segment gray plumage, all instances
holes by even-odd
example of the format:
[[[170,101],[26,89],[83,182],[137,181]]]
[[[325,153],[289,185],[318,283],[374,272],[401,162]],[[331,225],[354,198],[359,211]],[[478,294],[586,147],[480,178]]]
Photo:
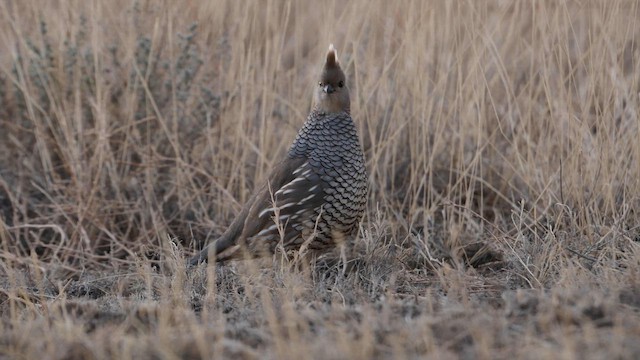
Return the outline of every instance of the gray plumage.
[[[298,250],[303,246],[312,251],[321,252],[329,249],[339,243],[356,235],[366,205],[367,191],[367,177],[362,149],[360,145],[355,125],[350,115],[350,101],[344,75],[338,63],[335,51],[331,45],[315,94],[315,105],[292,145],[285,159],[274,168],[265,184],[252,196],[236,219],[222,236],[190,260],[190,266],[207,260],[210,249],[218,262],[245,256],[255,257],[273,253],[280,243],[286,250]]]

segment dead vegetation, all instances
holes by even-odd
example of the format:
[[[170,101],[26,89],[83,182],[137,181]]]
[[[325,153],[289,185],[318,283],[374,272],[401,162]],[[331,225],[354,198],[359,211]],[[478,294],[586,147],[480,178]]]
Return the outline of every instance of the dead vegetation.
[[[638,1],[440,2],[242,2],[220,0],[205,2],[61,2],[5,1],[0,6],[0,354],[7,358],[213,358],[636,358],[640,356],[640,107],[640,14]],[[348,252],[346,265],[337,252],[309,265],[281,257],[185,272],[184,259],[227,226],[257,182],[286,149],[310,108],[312,82],[321,64],[321,55],[330,41],[336,44],[353,92],[352,107],[365,149],[371,177],[368,212],[357,243]]]

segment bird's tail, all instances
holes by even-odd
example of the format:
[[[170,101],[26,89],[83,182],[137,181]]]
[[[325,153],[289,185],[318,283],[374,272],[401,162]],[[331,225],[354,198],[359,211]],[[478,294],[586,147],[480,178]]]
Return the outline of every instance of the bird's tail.
[[[224,262],[232,259],[237,256],[240,246],[235,243],[235,237],[232,237],[225,233],[214,242],[204,248],[195,256],[190,259],[188,263],[188,267],[194,267],[201,263],[205,263],[211,260],[217,262]]]
[[[242,232],[244,225],[244,218],[246,218],[246,211],[244,209],[223,235],[219,237],[216,241],[208,245],[204,248],[195,256],[190,259],[188,263],[189,268],[193,267],[201,263],[211,260],[217,262],[223,262],[238,257],[240,247],[238,243],[238,239]],[[209,257],[211,251],[212,258]]]

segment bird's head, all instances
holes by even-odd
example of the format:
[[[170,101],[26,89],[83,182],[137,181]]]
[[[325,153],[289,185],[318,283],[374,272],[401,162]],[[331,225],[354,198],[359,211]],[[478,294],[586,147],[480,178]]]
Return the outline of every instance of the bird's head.
[[[347,87],[345,75],[340,66],[335,48],[331,44],[327,53],[325,63],[314,92],[314,106],[317,111],[328,113],[349,112],[350,108],[350,100],[348,87]]]

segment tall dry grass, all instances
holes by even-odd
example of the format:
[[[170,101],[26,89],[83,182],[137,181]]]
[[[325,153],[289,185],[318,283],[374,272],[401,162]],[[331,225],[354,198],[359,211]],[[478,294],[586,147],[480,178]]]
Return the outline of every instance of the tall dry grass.
[[[640,14],[638,1],[439,2],[339,1],[215,1],[186,2],[122,1],[7,1],[0,3],[0,250],[2,275],[0,353],[30,357],[49,351],[53,357],[207,357],[212,354],[277,357],[505,357],[586,356],[629,357],[640,354],[639,304],[640,108]],[[350,80],[352,108],[366,153],[370,181],[369,208],[349,269],[317,264],[307,271],[285,271],[289,265],[268,269],[254,263],[184,275],[182,257],[223,232],[256,185],[283,154],[309,110],[312,87],[328,43],[334,43]]]

